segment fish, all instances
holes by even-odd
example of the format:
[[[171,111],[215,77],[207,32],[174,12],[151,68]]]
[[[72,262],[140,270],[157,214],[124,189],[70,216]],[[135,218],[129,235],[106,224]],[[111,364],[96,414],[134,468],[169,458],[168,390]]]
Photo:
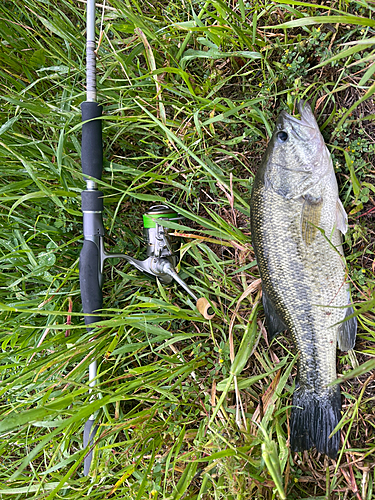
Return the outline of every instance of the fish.
[[[309,103],[302,100],[296,105],[301,119],[282,111],[276,122],[276,126],[253,182],[250,206],[251,238],[262,282],[262,301],[269,338],[273,340],[278,334],[286,330],[291,334],[298,357],[298,368],[290,419],[290,446],[293,451],[308,450],[315,446],[317,451],[333,458],[337,456],[340,440],[340,432],[333,433],[341,418],[341,400],[340,385],[331,385],[336,378],[336,350],[347,351],[355,346],[357,322],[351,302],[345,261],[342,245],[342,236],[347,232],[347,215],[339,197],[338,187],[331,157]]]

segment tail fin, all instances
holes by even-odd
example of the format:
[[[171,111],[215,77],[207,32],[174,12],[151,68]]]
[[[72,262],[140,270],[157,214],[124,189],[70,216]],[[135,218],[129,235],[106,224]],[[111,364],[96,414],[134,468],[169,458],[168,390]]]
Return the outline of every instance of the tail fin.
[[[291,414],[290,424],[291,434],[290,438],[291,444],[291,448],[295,451],[300,451],[307,450],[315,446],[318,452],[327,454],[330,458],[336,458],[339,446],[340,435],[339,431],[330,438],[328,438],[340,420],[341,416],[341,405],[340,388],[337,386],[327,389],[324,393],[319,394],[312,390],[301,386],[296,389],[293,396],[293,408]]]

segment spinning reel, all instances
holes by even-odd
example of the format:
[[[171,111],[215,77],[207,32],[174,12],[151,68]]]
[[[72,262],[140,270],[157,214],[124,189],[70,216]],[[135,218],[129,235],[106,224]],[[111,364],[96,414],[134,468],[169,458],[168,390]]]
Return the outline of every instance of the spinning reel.
[[[197,309],[205,319],[212,319],[215,314],[208,300],[204,297],[198,298],[192,290],[178,274],[176,268],[179,260],[177,254],[179,247],[179,241],[170,234],[168,229],[157,221],[176,221],[182,218],[166,205],[155,205],[150,208],[150,210],[143,215],[144,236],[147,247],[147,258],[144,260],[138,260],[128,255],[122,254],[106,254],[102,245],[101,252],[102,260],[102,264],[106,258],[124,258],[137,269],[146,274],[159,279],[162,284],[170,284],[174,280],[195,300]]]

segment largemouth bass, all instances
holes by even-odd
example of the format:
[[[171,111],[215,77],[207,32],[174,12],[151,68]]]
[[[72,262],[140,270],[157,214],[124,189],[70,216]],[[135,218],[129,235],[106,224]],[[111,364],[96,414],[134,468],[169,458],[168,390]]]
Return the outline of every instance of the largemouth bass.
[[[342,247],[342,236],[347,230],[347,216],[338,196],[338,189],[331,158],[314,116],[309,105],[301,101],[298,106],[301,120],[284,112],[278,118],[275,129],[254,181],[251,200],[251,230],[253,244],[262,281],[263,302],[268,332],[271,339],[284,330],[290,331],[299,354],[298,367],[298,377],[294,394],[290,422],[290,446],[295,451],[307,450],[314,446],[322,453],[335,459],[339,446],[339,431],[330,437],[341,417],[341,398],[339,385],[329,386],[336,378],[336,343],[344,352],[354,347],[357,323],[355,318],[345,319],[354,312],[350,304],[349,287],[346,281],[346,269]]]

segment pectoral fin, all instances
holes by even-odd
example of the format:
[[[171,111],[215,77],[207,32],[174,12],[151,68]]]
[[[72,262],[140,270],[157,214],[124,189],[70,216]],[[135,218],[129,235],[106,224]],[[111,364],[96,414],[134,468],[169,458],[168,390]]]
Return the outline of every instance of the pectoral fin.
[[[338,199],[336,205],[336,226],[344,235],[347,231],[347,215],[345,210],[340,199]]]
[[[314,241],[320,221],[321,213],[323,202],[322,198],[315,198],[310,195],[306,195],[304,198],[304,201],[302,209],[301,222],[301,227],[302,237],[306,245],[310,245]]]
[[[275,338],[277,334],[287,329],[286,325],[284,323],[276,311],[274,306],[268,296],[263,287],[262,288],[262,298],[263,306],[265,314],[267,328],[269,340],[271,341]]]
[[[356,338],[357,326],[357,318],[353,317],[349,319],[346,319],[354,313],[353,306],[346,308],[346,312],[344,322],[340,324],[337,338],[338,346],[341,351],[347,351],[354,348]]]

